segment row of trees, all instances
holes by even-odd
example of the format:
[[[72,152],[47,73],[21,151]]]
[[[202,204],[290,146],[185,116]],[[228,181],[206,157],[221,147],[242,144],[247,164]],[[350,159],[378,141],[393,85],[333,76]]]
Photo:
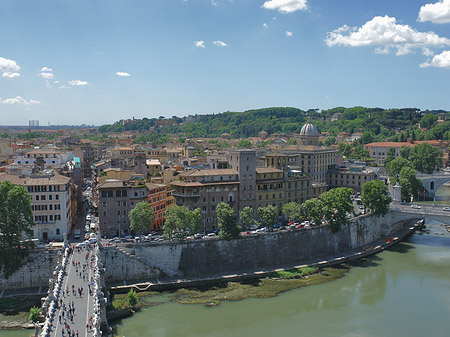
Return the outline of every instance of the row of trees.
[[[406,146],[402,146],[400,150],[400,157],[395,159],[395,148],[390,148],[387,153],[387,156],[384,162],[385,167],[388,168],[389,173],[393,172],[399,174],[398,167],[404,167],[405,163],[412,168],[421,172],[431,174],[434,170],[442,167],[442,152],[439,148],[426,143],[422,143],[412,147]],[[391,165],[395,168],[394,170],[390,169],[392,160],[395,163]],[[396,159],[404,159],[404,160],[395,162]]]
[[[318,198],[314,198],[306,201],[301,205],[294,202],[287,203],[282,207],[282,212],[289,221],[298,220],[305,218],[320,226],[323,222],[329,225],[333,232],[337,232],[347,221],[348,215],[355,213],[351,197],[353,189],[340,187],[324,193]],[[164,233],[170,240],[175,239],[183,241],[189,236],[193,235],[201,230],[201,210],[197,208],[191,211],[185,206],[172,206],[166,212],[166,218],[164,226]],[[389,196],[387,187],[381,180],[374,180],[364,184],[362,188],[362,201],[366,209],[373,213],[381,216],[387,213],[389,204],[392,200]],[[275,206],[270,205],[263,207],[259,207],[256,212],[260,223],[254,217],[254,210],[248,206],[243,208],[240,213],[240,221],[244,229],[248,230],[256,225],[266,226],[270,230],[278,221],[279,209]],[[227,240],[238,238],[242,229],[235,216],[233,208],[228,203],[219,203],[216,208],[219,233],[220,237]],[[149,204],[141,201],[130,213],[130,224],[132,230],[141,232],[149,228],[153,220],[153,212]]]

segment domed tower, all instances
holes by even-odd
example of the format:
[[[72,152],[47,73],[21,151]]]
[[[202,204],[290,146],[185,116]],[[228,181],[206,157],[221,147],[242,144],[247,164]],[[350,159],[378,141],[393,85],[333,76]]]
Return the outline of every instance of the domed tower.
[[[319,136],[319,132],[317,128],[311,121],[310,117],[308,117],[307,123],[303,126],[300,132],[300,144],[304,146],[318,146]]]

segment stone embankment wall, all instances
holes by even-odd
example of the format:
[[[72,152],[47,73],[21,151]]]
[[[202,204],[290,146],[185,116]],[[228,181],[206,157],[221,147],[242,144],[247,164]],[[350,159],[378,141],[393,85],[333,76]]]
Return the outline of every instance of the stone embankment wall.
[[[62,249],[37,249],[31,251],[28,257],[24,261],[23,265],[7,279],[4,278],[4,274],[0,272],[0,289],[16,289],[38,287],[48,287],[49,280],[53,275],[53,273],[62,253]]]
[[[123,249],[109,246],[104,246],[101,251],[101,260],[105,269],[104,277],[106,282],[113,282],[127,280],[146,280],[159,278],[166,276],[157,268],[152,263],[145,260],[140,257],[136,256],[131,252]]]
[[[317,227],[313,228],[261,234],[235,240],[227,241],[216,239],[190,241],[182,244],[173,242],[165,243],[148,243],[124,245],[119,249],[128,252],[127,258],[117,259],[105,264],[108,270],[113,262],[115,271],[106,271],[120,275],[126,280],[143,279],[142,270],[130,267],[131,258],[137,259],[161,270],[164,276],[186,278],[228,273],[232,274],[255,270],[301,264],[309,260],[320,257],[324,257],[367,245],[385,236],[391,235],[400,229],[405,221],[405,214],[397,212],[390,212],[385,217],[363,216],[354,219],[337,233],[332,233],[328,227]],[[139,273],[139,277],[133,277],[134,272]],[[125,268],[127,273],[120,273]],[[150,274],[146,280],[151,280]]]

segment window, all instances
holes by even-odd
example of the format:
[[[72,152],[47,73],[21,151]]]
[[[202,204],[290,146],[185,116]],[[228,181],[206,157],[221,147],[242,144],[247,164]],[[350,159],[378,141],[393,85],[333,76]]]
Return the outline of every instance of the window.
[[[121,197],[122,195],[120,190],[117,190],[116,193],[116,197]]]
[[[60,230],[58,227],[56,230],[56,235],[60,235]],[[51,219],[50,221],[52,221]]]
[[[36,195],[36,201],[39,201],[39,195]]]
[[[52,197],[52,195],[47,196],[50,197],[47,199],[52,200],[53,195]]]
[[[103,216],[106,216],[107,214],[107,212],[105,211],[103,211]]]

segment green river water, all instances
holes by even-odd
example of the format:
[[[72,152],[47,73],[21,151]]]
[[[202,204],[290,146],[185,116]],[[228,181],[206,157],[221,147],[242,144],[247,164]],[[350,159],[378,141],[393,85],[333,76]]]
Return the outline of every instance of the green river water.
[[[450,337],[450,234],[437,222],[428,220],[428,225],[432,225],[430,234],[416,234],[388,251],[385,251],[354,267],[343,277],[328,283],[301,288],[283,293],[275,297],[262,299],[248,299],[236,302],[223,301],[219,306],[209,307],[199,304],[181,304],[169,301],[170,294],[155,295],[152,300],[160,303],[154,306],[145,308],[133,316],[113,324],[115,335],[130,337],[150,336],[155,337],[199,336],[217,337],[256,336],[346,336],[351,337],[368,336]],[[29,336],[30,331],[0,331],[0,337],[10,337]]]

